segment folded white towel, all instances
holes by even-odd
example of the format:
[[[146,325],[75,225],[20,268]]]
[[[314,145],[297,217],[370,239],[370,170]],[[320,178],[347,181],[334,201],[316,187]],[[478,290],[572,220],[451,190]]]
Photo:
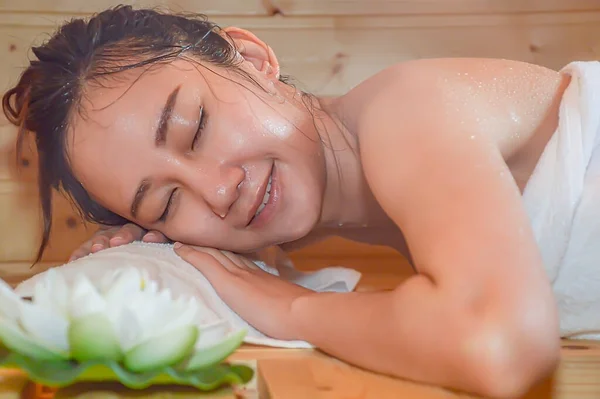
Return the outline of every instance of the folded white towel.
[[[100,279],[107,273],[123,267],[135,267],[148,273],[149,278],[156,281],[160,289],[168,288],[173,294],[174,298],[181,296],[193,296],[204,303],[213,313],[206,318],[223,319],[228,320],[232,331],[245,328],[249,331],[244,342],[259,345],[292,348],[312,348],[312,344],[302,341],[286,341],[273,339],[264,335],[243,320],[221,300],[207,279],[196,269],[177,255],[170,244],[154,244],[136,242],[122,246],[103,250],[58,267],[52,268],[63,276],[70,283],[77,274],[83,274],[93,281]],[[265,253],[268,260],[263,256],[255,262],[263,270],[314,291],[347,292],[354,290],[362,275],[355,270],[341,267],[329,267],[311,273],[298,271],[283,252],[275,248]],[[34,284],[47,272],[43,272],[19,284],[15,289],[16,293],[23,297],[32,296]]]
[[[548,274],[553,286],[559,310],[561,334],[573,338],[600,339],[600,152],[598,148],[600,137],[600,63],[596,61],[571,63],[561,71],[571,76],[571,80],[562,98],[559,111],[559,125],[544,151],[525,189],[523,197]]]

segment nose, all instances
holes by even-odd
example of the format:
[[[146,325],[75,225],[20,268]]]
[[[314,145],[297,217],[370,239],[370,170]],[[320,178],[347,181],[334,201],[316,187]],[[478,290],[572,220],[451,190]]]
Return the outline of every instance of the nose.
[[[245,171],[241,167],[221,164],[215,164],[210,172],[206,176],[205,184],[202,184],[203,188],[202,196],[210,209],[218,216],[222,218],[226,217],[232,206],[236,202],[239,197],[239,189],[241,184],[245,178]]]

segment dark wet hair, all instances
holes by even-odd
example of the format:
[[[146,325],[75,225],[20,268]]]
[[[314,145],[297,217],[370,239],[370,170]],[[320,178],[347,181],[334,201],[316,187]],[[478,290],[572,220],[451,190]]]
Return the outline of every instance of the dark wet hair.
[[[206,16],[195,14],[176,14],[147,9],[134,9],[129,6],[118,6],[95,15],[88,19],[74,19],[61,26],[47,42],[31,50],[36,57],[22,74],[16,86],[7,91],[3,97],[3,110],[9,121],[18,127],[17,152],[21,152],[23,141],[27,132],[34,134],[39,161],[38,182],[40,199],[43,215],[43,235],[35,263],[40,260],[48,243],[52,224],[52,189],[62,192],[73,202],[80,214],[85,220],[105,225],[121,225],[129,221],[103,207],[91,198],[71,170],[66,149],[66,132],[76,112],[82,112],[81,103],[85,93],[85,87],[91,83],[102,84],[102,80],[109,75],[135,68],[170,62],[186,53],[197,60],[232,69],[259,84],[237,67],[240,60],[235,47],[220,33],[217,25],[207,20]]]

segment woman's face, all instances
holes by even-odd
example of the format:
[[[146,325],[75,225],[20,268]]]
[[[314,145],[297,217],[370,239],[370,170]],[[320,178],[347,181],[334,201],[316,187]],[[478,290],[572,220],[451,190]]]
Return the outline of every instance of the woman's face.
[[[245,62],[243,67],[266,88],[265,92],[231,70],[180,59],[170,64],[157,66],[143,74],[141,69],[124,73],[117,79],[111,78],[102,85],[87,85],[81,113],[77,114],[69,135],[68,150],[73,172],[91,196],[104,207],[148,229],[159,230],[173,240],[193,244],[243,252],[298,239],[307,234],[319,220],[325,184],[324,154],[311,116],[283,83],[278,82],[269,68],[256,68],[259,63]]]

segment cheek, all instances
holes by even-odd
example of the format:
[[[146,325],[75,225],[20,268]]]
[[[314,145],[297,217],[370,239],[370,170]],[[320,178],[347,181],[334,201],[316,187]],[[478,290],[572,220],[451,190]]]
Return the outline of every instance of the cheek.
[[[227,242],[231,232],[223,222],[215,218],[208,209],[188,196],[188,200],[182,200],[176,215],[162,231],[166,235],[172,240],[185,242],[194,245],[203,246],[218,247]]]
[[[263,130],[255,117],[249,114],[247,109],[243,107],[229,107],[221,106],[216,113],[210,114],[211,121],[206,131],[207,137],[205,149],[211,152],[218,151],[227,159],[232,155],[239,156],[250,156],[256,153],[257,149],[264,146],[260,144],[265,142],[265,136]]]

